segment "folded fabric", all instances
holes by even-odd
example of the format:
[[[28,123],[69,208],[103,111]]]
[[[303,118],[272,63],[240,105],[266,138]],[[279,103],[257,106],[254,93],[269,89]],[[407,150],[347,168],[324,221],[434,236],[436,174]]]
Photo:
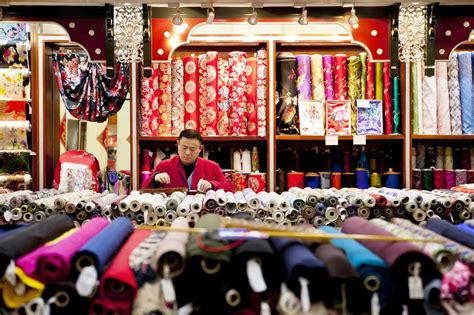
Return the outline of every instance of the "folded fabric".
[[[448,222],[443,220],[439,220],[431,218],[427,222],[425,228],[444,236],[459,243],[469,247],[469,248],[474,249],[474,237],[470,234],[459,229],[454,225]]]

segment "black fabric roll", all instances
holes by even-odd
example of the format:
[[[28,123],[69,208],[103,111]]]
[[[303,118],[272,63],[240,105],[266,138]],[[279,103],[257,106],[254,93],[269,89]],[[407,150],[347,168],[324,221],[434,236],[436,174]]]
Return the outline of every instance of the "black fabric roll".
[[[343,173],[342,176],[342,187],[355,187],[355,174],[353,173]]]
[[[89,298],[84,298],[79,296],[75,287],[72,282],[66,283],[48,285],[43,292],[42,297],[46,303],[51,297],[55,296],[56,300],[50,307],[50,315],[58,314],[56,315],[69,314],[75,314],[79,315],[88,313]]]
[[[435,147],[427,147],[425,153],[425,167],[427,168],[436,167],[436,152]]]
[[[453,169],[461,169],[462,167],[462,153],[461,148],[454,148],[453,151]]]
[[[281,194],[282,192],[286,190],[286,171],[282,169],[279,169],[275,172],[277,172],[277,183],[276,192]]]
[[[15,259],[24,255],[30,252],[43,244],[56,238],[68,230],[74,227],[73,220],[66,215],[57,214],[49,217],[42,221],[31,225],[27,227],[15,230],[9,233],[0,239],[0,274],[3,275],[11,259]]]
[[[297,66],[296,57],[290,53],[279,53],[276,58],[276,77],[277,85],[276,83],[277,99],[277,131],[281,134],[295,134],[299,133],[298,124],[297,97],[296,74]]]
[[[342,303],[341,287],[344,285],[345,293],[347,300],[347,310],[353,313],[370,312],[370,300],[371,296],[364,286],[360,277],[356,270],[351,264],[342,250],[330,244],[322,244],[315,249],[315,254],[325,265],[330,278],[330,285],[328,294],[331,298],[330,305],[337,310]]]

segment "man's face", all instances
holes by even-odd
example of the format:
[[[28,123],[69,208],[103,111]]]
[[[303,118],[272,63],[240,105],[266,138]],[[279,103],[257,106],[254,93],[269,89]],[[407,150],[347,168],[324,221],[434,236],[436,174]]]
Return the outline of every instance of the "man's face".
[[[182,163],[185,165],[188,165],[194,163],[199,155],[201,151],[202,147],[198,139],[190,139],[186,138],[182,137],[184,138],[179,139],[177,143],[178,145],[178,154]]]

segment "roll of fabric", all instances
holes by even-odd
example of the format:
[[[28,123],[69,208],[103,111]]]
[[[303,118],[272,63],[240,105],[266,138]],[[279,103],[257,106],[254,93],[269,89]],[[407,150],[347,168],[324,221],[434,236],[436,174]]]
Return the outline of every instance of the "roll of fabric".
[[[213,136],[218,134],[217,126],[218,122],[218,91],[219,87],[218,80],[219,82],[218,73],[218,63],[219,57],[217,52],[213,51],[206,53],[206,73],[207,77],[206,84],[206,92],[207,96],[206,101],[206,110],[204,114],[206,118],[206,134],[209,136]]]
[[[458,54],[454,52],[448,62],[448,80],[449,100],[450,110],[451,130],[452,134],[457,135],[462,134],[461,104],[460,96],[459,73]]]
[[[133,226],[130,220],[124,217],[121,217],[114,220],[98,234],[87,242],[72,258],[72,267],[78,274],[85,266],[93,265],[99,274],[105,271],[107,264],[120,247],[122,243],[129,235],[133,230]]]
[[[58,215],[51,216],[40,222],[21,229],[16,230],[9,233],[0,239],[0,274],[4,274],[6,268],[12,259],[16,259],[30,252],[39,246],[55,238],[74,227],[73,221],[67,215]],[[15,247],[11,245],[15,243]]]
[[[356,187],[362,189],[367,189],[369,186],[369,173],[367,169],[357,169],[355,170],[356,182]]]
[[[177,58],[172,61],[171,66],[171,135],[178,135],[184,128],[184,112],[185,114],[184,106],[185,102],[184,97],[184,70],[183,61],[181,58]]]
[[[374,69],[375,71],[375,67],[374,63],[369,60],[367,60],[367,82],[365,98],[368,99],[375,99],[375,74]]]
[[[71,268],[71,259],[78,250],[93,237],[102,231],[109,223],[107,219],[103,218],[94,218],[77,231],[68,237],[58,242],[53,245],[41,247],[22,257],[16,261],[16,265],[21,268],[28,275],[46,284],[50,284],[58,282],[65,281],[69,276]]]
[[[461,109],[462,129],[462,134],[474,134],[474,112],[472,88],[473,80],[473,73],[472,69],[471,52],[462,52],[458,54],[459,72],[460,100]]]
[[[433,174],[434,178],[434,189],[445,189],[446,185],[445,180],[445,173],[444,169],[435,169]]]
[[[382,178],[381,174],[376,173],[372,173],[371,175],[370,173],[370,186],[373,187],[382,187]]]
[[[302,54],[304,55],[296,55],[297,67],[297,80],[298,100],[308,101],[312,99],[311,76],[311,59],[310,55]]]
[[[456,226],[446,221],[432,218],[429,219],[424,227],[434,232],[452,240],[459,243],[464,245],[474,250],[474,239],[471,234],[467,233],[456,228]]]
[[[426,147],[425,156],[425,167],[427,168],[431,168],[436,166],[436,152],[435,147],[429,146],[430,147]]]
[[[424,190],[433,190],[433,170],[431,169],[423,169],[421,170],[422,180],[422,186]]]
[[[467,171],[464,169],[456,169],[455,172],[455,185],[457,186],[467,184]]]
[[[247,54],[244,52],[237,52],[229,52],[229,131],[229,135],[237,136],[238,135],[247,135],[247,124],[248,118],[246,110],[246,106],[247,98],[245,93],[247,88],[246,72]]]
[[[331,175],[331,181],[332,187],[336,188],[337,189],[341,189],[342,185],[342,174],[339,172],[332,172]]]
[[[379,62],[375,62],[375,98],[379,100],[383,100],[384,87],[383,80],[383,63]]]
[[[325,135],[325,107],[324,102],[316,101],[303,101],[299,100],[298,103],[300,134],[303,135]]]
[[[462,156],[461,152],[461,148],[454,148],[453,153],[453,168],[456,169],[460,169],[462,168],[461,161],[461,156]]]
[[[277,182],[276,192],[281,193],[286,190],[286,171],[281,169],[277,169],[276,174],[277,172],[277,177],[276,184]]]
[[[206,66],[207,58],[207,54],[200,54],[198,57],[198,81],[197,85],[198,89],[198,108],[199,128],[200,134],[207,137],[207,126],[208,122],[206,113],[207,99],[207,64]]]
[[[0,84],[4,87],[0,92],[0,97],[4,98],[8,98],[21,99],[25,97],[24,79],[28,77],[28,71],[24,71],[25,68],[21,69],[7,68],[2,68],[0,71]]]
[[[344,54],[338,54],[334,56],[334,98],[339,100],[343,100],[347,99],[347,56]]]
[[[356,185],[355,173],[354,173],[348,172],[350,173],[343,173],[342,176],[342,187],[355,187]]]
[[[411,86],[412,86],[411,90],[412,102],[412,129],[414,134],[421,134],[421,123],[419,120],[419,112],[422,111],[420,102],[422,101],[418,97],[418,89],[421,89],[418,79],[418,67],[417,63],[411,63],[411,74],[412,82]]]
[[[444,147],[441,146],[437,146],[436,149],[436,160],[435,167],[438,169],[444,169],[444,162],[445,152]]]
[[[4,99],[0,101],[0,119],[9,121],[18,120],[26,120],[26,112],[28,101],[26,100],[12,100]]]
[[[152,128],[156,129],[155,125],[157,125],[157,116],[158,102],[156,98],[155,87],[158,83],[158,64],[154,63],[152,66],[152,73],[150,78],[144,77],[142,73],[141,80],[141,88],[140,111],[140,120],[141,124],[140,135],[145,136],[152,136]]]
[[[445,177],[446,189],[450,189],[455,186],[456,186],[456,174],[454,170],[447,170],[446,168],[445,173]]]
[[[158,249],[152,258],[151,265],[155,271],[159,272],[160,276],[163,276],[163,266],[166,264],[169,268],[169,276],[174,277],[182,273],[185,267],[185,263],[186,244],[189,238],[189,233],[183,232],[169,231],[163,241],[162,245],[158,247]],[[187,220],[183,217],[178,217],[172,222],[171,227],[180,228],[185,228],[189,227]]]
[[[0,128],[0,150],[28,150],[27,134],[30,130],[30,125],[29,121],[2,121]]]
[[[388,188],[399,189],[401,188],[400,181],[401,183],[401,173],[397,172],[390,171],[383,174],[383,186]]]
[[[391,268],[395,285],[394,300],[394,307],[400,310],[402,309],[402,304],[406,303],[409,310],[416,312],[423,312],[423,305],[414,301],[409,299],[408,292],[408,277],[411,276],[409,269],[410,264],[417,262],[421,265],[420,277],[425,285],[435,279],[439,279],[441,276],[437,270],[432,259],[424,254],[421,250],[414,245],[406,242],[380,241],[367,241],[361,240],[360,243],[381,257]],[[393,235],[364,219],[357,217],[351,217],[342,222],[342,231],[345,233],[361,233],[373,235],[382,235],[391,236]]]
[[[471,162],[470,169],[474,170],[474,146],[471,146],[470,149],[470,160]]]
[[[330,100],[326,102],[326,134],[331,135],[351,135],[351,119],[352,121],[351,101]]]
[[[320,182],[320,177],[318,173],[309,172],[311,173],[305,173],[305,187],[316,188],[320,188],[321,183]]]
[[[318,54],[312,54],[311,57],[311,76],[312,90],[313,100],[318,101],[325,101],[325,90],[324,79],[323,64],[322,55]]]
[[[422,86],[422,93],[423,93],[421,109],[423,113],[423,124],[422,126],[424,134],[437,134],[437,107],[432,105],[437,104],[436,97],[436,76],[424,76]]]
[[[453,159],[453,152],[452,147],[445,147],[444,154],[444,168],[447,169],[452,169],[454,168]]]
[[[422,173],[420,169],[413,169],[412,172],[412,187],[415,189],[419,189],[420,191],[423,187],[422,177]]]
[[[97,297],[93,300],[90,306],[91,313],[93,313],[98,303],[106,312],[115,313],[130,313],[132,305],[138,289],[138,285],[131,267],[129,263],[129,258],[133,250],[150,235],[151,231],[141,230],[134,230],[130,236],[120,249],[103,275],[99,284]]]
[[[360,58],[355,56],[351,56],[348,61],[347,69],[348,77],[348,99],[351,100],[351,134],[356,134],[357,128],[357,107],[356,100],[361,98],[361,91],[360,87],[361,77],[361,67],[362,69]]]
[[[366,96],[367,76],[367,53],[363,52],[359,54],[359,57],[361,61],[361,89],[360,98],[365,98]]]
[[[171,65],[168,63],[160,63],[158,70],[159,86],[157,91],[158,101],[159,102],[158,109],[158,136],[167,136],[171,135],[171,127],[172,123],[171,118],[172,111],[171,98]]]
[[[384,120],[383,116],[386,117],[386,113],[383,112],[382,101],[376,100],[371,100],[367,101],[357,101],[356,129],[358,135],[378,135],[383,134],[384,127]]]
[[[257,125],[258,125],[257,100],[257,58],[252,57],[247,59],[246,75],[247,87],[246,91],[247,99],[247,114],[248,116],[247,133],[250,136],[256,136],[258,133]]]
[[[467,170],[467,183],[469,184],[474,183],[474,170]]]
[[[394,118],[393,125],[393,132],[394,134],[398,134],[400,129],[400,95],[399,90],[400,78],[398,77],[394,77],[393,80],[393,120]]]
[[[456,225],[456,229],[457,228],[473,236],[474,236],[474,226],[470,225],[466,223],[464,223]]]
[[[421,168],[425,168],[425,157],[426,149],[424,145],[418,145],[416,151],[417,151],[416,160],[416,168],[423,169]]]
[[[416,83],[417,89],[413,91],[417,94],[416,95],[418,104],[418,116],[419,132],[420,134],[424,134],[423,125],[424,127],[423,119],[424,115],[423,110],[423,87],[424,69],[424,65],[421,61],[414,64],[416,64]]]
[[[219,59],[218,64],[218,111],[217,115],[218,117],[218,121],[217,125],[218,135],[223,136],[228,135],[229,129],[229,73],[229,66],[228,61],[223,59]]]
[[[466,169],[470,169],[471,167],[471,163],[470,148],[462,148],[461,151],[461,168]]]
[[[297,106],[296,99],[297,93],[296,76],[295,76],[297,65],[295,56],[290,53],[279,53],[276,58],[276,77],[277,83],[276,87],[277,95],[277,131],[281,134],[297,134],[299,131],[297,125]]]
[[[390,72],[390,63],[384,61],[383,66],[383,96],[384,118],[385,134],[393,134],[393,113],[392,98],[392,94]]]
[[[321,188],[323,189],[327,189],[331,187],[331,173],[329,172],[320,172],[321,182]]]
[[[304,188],[304,173],[300,172],[288,172],[287,175],[287,185],[288,189],[292,187],[295,187]]]
[[[439,134],[446,135],[451,134],[451,122],[449,113],[450,113],[449,93],[448,88],[448,63],[445,61],[436,61],[436,83],[437,119],[437,133]]]
[[[267,57],[267,51],[264,49],[259,49],[257,52],[257,100],[258,136],[263,137],[267,136],[267,109],[266,111],[267,103],[267,70],[268,66]]]
[[[334,95],[335,90],[334,83],[334,59],[332,55],[323,55],[322,59],[323,65],[324,84],[325,90],[325,99],[327,100],[331,100],[335,99],[335,93]]]
[[[313,301],[320,299],[323,294],[325,285],[327,285],[329,279],[323,263],[310,251],[308,247],[296,239],[282,238],[272,238],[271,241],[275,249],[280,253],[286,272],[286,282],[289,288],[298,296],[300,295],[301,287],[299,280],[300,277],[307,279],[309,283],[308,286],[310,296]]]
[[[191,129],[200,130],[199,119],[199,70],[198,72],[199,62],[198,57],[192,56],[188,56],[183,58],[184,68],[184,100],[185,104],[184,119],[184,127],[187,129]]]

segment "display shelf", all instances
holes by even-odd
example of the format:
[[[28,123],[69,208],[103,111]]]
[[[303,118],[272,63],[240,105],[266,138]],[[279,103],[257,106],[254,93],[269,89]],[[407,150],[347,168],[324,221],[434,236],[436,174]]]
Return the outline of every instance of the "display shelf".
[[[279,141],[324,141],[326,136],[322,135],[323,136],[315,136],[295,135],[276,135],[276,140]],[[403,140],[405,135],[367,135],[365,139],[369,141],[372,140]],[[338,136],[338,140],[350,141],[353,140],[353,136]]]
[[[474,140],[474,134],[462,135],[434,135],[418,134],[414,134],[413,136],[412,134],[412,139],[425,140]]]
[[[204,142],[217,142],[221,141],[226,142],[251,141],[267,141],[267,137],[249,136],[206,136],[202,138]],[[159,136],[155,137],[145,136],[140,136],[138,141],[152,141],[169,142],[173,142],[178,140],[178,136]]]

